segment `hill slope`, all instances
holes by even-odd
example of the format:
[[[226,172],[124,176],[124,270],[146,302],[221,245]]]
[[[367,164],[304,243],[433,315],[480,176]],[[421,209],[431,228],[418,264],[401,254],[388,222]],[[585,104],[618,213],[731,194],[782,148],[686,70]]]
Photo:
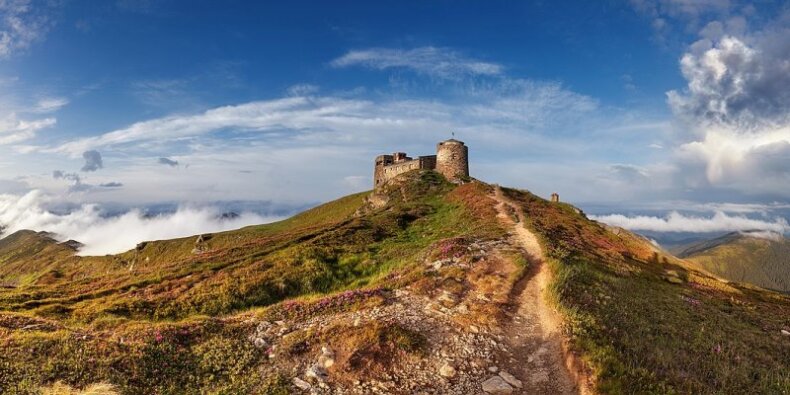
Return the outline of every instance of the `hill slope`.
[[[411,172],[380,193],[351,195],[278,223],[191,238],[141,243],[136,249],[116,256],[80,258],[44,235],[27,232],[6,238],[0,251],[0,393],[37,393],[43,385],[83,387],[104,381],[123,393],[242,393],[281,394],[309,392],[326,393],[476,393],[497,386],[534,393],[574,393],[588,383],[601,393],[780,393],[790,387],[790,343],[780,330],[790,330],[790,298],[773,292],[721,282],[681,260],[658,252],[643,238],[595,223],[567,203],[551,203],[524,191],[496,187],[476,181],[456,187],[433,172]],[[562,312],[562,321],[553,318],[552,305]],[[566,369],[563,361],[584,361]]]
[[[658,251],[646,240],[620,229],[610,229],[588,220],[568,205],[551,203],[524,192],[507,190],[513,200],[519,202],[531,229],[540,236],[555,278],[552,292],[565,316],[567,328],[574,349],[582,354],[597,378],[596,389],[603,393],[786,393],[789,387],[790,343],[784,333],[790,334],[790,298],[773,292],[720,282],[707,273],[695,270],[696,266]]]
[[[768,235],[773,237],[756,236],[752,233],[733,232],[715,239],[696,243],[683,247],[677,255],[700,265],[705,269],[728,280],[753,284],[762,287],[786,292],[790,292],[790,241],[778,234]]]

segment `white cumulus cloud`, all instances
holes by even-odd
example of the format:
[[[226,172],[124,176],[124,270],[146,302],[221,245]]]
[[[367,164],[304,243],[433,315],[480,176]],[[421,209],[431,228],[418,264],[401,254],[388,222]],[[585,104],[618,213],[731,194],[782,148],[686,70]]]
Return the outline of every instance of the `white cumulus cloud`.
[[[701,30],[701,39],[691,45],[680,61],[681,70],[687,81],[686,88],[668,92],[668,103],[682,126],[690,132],[687,140],[677,148],[681,169],[689,175],[696,169],[702,169],[701,179],[711,186],[731,188],[745,193],[787,195],[790,181],[790,38],[790,14],[786,13],[760,31],[745,33],[745,27],[740,24],[713,22]]]
[[[732,215],[719,211],[710,216],[694,216],[686,215],[676,212],[671,212],[666,217],[650,216],[627,216],[618,214],[591,216],[591,219],[611,225],[637,231],[678,232],[707,233],[713,232],[759,230],[783,233],[790,231],[790,225],[785,218],[776,218],[772,220],[764,220],[749,218],[743,215]]]
[[[123,252],[133,248],[140,241],[169,239],[188,236],[200,233],[225,231],[251,225],[271,222],[281,218],[273,217],[265,217],[251,213],[244,213],[236,217],[223,219],[221,211],[215,207],[179,207],[175,212],[153,216],[148,216],[140,210],[131,210],[118,216],[107,216],[100,206],[93,204],[85,204],[65,214],[52,212],[46,207],[54,199],[38,190],[34,190],[24,195],[0,195],[0,227],[5,227],[2,237],[20,230],[29,229],[40,231],[52,232],[59,241],[73,239],[85,244],[78,254],[85,256],[110,254]]]
[[[704,38],[696,42],[681,59],[681,71],[689,83],[685,91],[670,91],[668,95],[670,107],[678,114],[696,120],[730,125],[744,131],[754,131],[764,127],[787,124],[790,119],[790,38],[790,27],[781,27],[755,36],[742,38],[726,35],[715,40]]]

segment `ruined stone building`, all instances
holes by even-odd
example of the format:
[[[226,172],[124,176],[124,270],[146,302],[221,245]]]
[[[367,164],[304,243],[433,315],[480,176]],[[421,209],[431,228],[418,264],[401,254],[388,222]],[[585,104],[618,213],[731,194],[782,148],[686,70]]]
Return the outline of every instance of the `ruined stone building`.
[[[391,155],[381,155],[376,157],[374,169],[374,187],[379,187],[396,176],[412,170],[422,169],[435,170],[446,177],[449,181],[457,182],[469,176],[468,155],[468,148],[463,142],[453,139],[437,143],[436,155],[422,156],[415,158],[408,157],[406,153],[398,152]]]

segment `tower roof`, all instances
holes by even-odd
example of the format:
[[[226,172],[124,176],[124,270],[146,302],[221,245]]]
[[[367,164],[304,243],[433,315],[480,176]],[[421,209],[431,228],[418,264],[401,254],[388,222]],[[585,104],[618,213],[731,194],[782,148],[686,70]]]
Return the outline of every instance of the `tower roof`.
[[[462,144],[463,146],[464,142],[457,140],[453,138],[440,142],[442,143],[446,143],[461,144]]]

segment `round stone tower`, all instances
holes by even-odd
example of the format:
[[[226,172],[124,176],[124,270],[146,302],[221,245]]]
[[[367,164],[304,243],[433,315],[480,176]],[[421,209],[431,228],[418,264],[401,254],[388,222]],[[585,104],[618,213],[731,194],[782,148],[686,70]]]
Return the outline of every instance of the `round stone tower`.
[[[469,177],[468,154],[468,147],[462,142],[454,139],[450,139],[437,144],[436,170],[443,175],[450,181],[456,182]]]

